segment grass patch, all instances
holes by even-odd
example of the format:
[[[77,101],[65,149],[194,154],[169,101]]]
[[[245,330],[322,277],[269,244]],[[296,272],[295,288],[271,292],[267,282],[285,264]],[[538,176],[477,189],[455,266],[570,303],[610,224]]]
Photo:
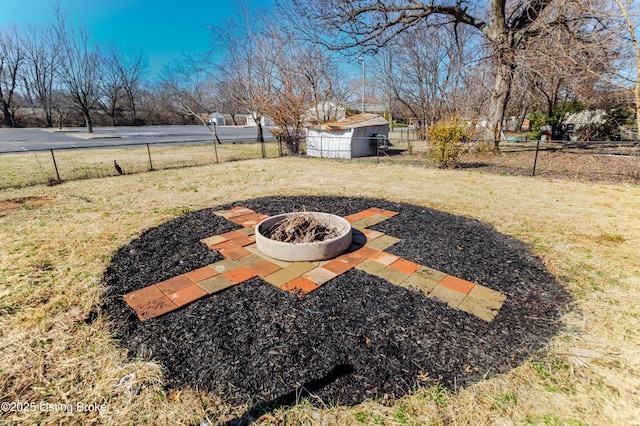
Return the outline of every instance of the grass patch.
[[[390,401],[381,396],[354,407],[328,407],[321,409],[305,404],[264,414],[254,424],[512,424],[631,424],[636,420],[640,337],[637,332],[640,265],[640,219],[630,214],[640,196],[638,185],[587,183],[493,175],[471,170],[435,170],[408,163],[326,160],[302,158],[274,158],[212,164],[210,151],[205,165],[66,182],[56,186],[16,184],[23,170],[13,167],[11,189],[0,190],[0,354],[0,393],[4,402],[93,403],[106,406],[107,410],[73,413],[29,411],[3,413],[3,422],[31,424],[45,423],[176,424],[224,423],[241,415],[250,407],[232,407],[217,397],[194,389],[165,389],[162,365],[127,358],[110,329],[108,319],[99,314],[103,299],[100,281],[113,253],[145,230],[190,211],[266,195],[328,195],[374,197],[416,204],[478,219],[525,241],[578,300],[564,315],[565,329],[544,352],[509,373],[451,393],[436,385],[415,390],[412,396]],[[115,149],[106,155],[87,150],[96,159],[60,158],[63,173],[91,174],[101,172],[81,165],[104,163],[104,174],[111,174],[112,161],[123,151]],[[246,148],[260,152],[259,147],[241,144],[218,154],[240,157]],[[145,170],[145,151],[132,164],[122,161],[123,168]],[[32,153],[24,173],[41,171]],[[180,151],[171,146],[167,154],[178,168]],[[203,145],[188,155],[199,155],[212,148]],[[48,172],[45,155],[38,154],[42,169]],[[0,156],[0,163],[19,156]],[[24,178],[22,182],[47,180]]]

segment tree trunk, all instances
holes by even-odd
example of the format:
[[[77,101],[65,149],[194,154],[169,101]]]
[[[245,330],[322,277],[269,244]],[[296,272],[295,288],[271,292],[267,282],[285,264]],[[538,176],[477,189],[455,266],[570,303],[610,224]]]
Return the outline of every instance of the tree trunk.
[[[85,110],[83,107],[83,115],[84,113],[86,123],[87,131],[89,134],[93,134],[94,133],[93,128],[93,124],[88,110]]]
[[[53,127],[53,115],[51,106],[47,104],[44,104],[43,109],[44,107],[45,115],[45,119],[46,127],[49,128]]]
[[[528,103],[523,103],[522,109],[521,110],[517,118],[516,119],[515,127],[514,131],[519,132],[523,131],[522,130],[524,120],[528,111],[529,106]]]
[[[634,100],[635,100],[634,110],[636,117],[636,140],[640,140],[640,47],[639,45],[637,52],[638,75],[638,79],[633,89]]]
[[[262,143],[264,143],[263,129],[262,128],[261,121],[261,117],[259,117],[256,119],[257,131],[257,142]]]
[[[13,127],[13,122],[10,108],[8,103],[2,101],[2,105],[3,119],[0,125],[9,127]]]
[[[635,103],[636,123],[637,128],[636,131],[636,139],[640,141],[640,79],[639,81],[636,85],[635,92],[634,91],[635,97]]]
[[[489,133],[489,137],[493,138],[495,151],[499,151],[499,145],[503,130],[503,122],[506,106],[509,99],[514,70],[514,65],[505,60],[505,58],[501,58],[496,74],[490,100],[487,127]]]

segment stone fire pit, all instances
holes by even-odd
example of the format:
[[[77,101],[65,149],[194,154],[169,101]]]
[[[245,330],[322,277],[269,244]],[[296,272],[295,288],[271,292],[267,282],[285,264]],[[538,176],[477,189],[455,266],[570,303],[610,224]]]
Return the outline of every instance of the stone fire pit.
[[[327,228],[337,229],[337,237],[319,241],[296,243],[273,240],[266,236],[269,230],[291,216],[301,213],[289,213],[273,216],[260,222],[256,227],[255,237],[257,247],[263,254],[279,260],[292,262],[317,261],[331,259],[341,254],[351,246],[352,240],[351,224],[341,216],[320,212],[303,212],[310,217]]]

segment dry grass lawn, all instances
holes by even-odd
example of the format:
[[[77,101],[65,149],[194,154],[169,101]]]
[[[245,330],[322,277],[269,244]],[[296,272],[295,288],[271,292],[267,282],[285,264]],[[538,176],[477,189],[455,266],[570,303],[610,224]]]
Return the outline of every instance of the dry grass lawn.
[[[69,182],[54,187],[40,186],[0,191],[0,403],[17,411],[0,413],[0,423],[47,424],[69,423],[128,424],[220,424],[242,414],[248,407],[233,407],[195,389],[165,390],[162,366],[147,361],[126,361],[126,353],[111,336],[108,318],[101,316],[101,278],[114,252],[141,232],[185,212],[265,195],[328,195],[374,197],[417,204],[483,220],[505,233],[525,241],[576,298],[574,309],[564,316],[565,330],[555,337],[551,346],[511,372],[451,393],[439,387],[417,389],[413,395],[390,401],[369,401],[354,407],[328,407],[322,410],[305,403],[264,415],[256,424],[420,424],[476,424],[623,425],[640,424],[640,280],[640,185],[600,184],[489,174],[471,170],[439,170],[410,165],[294,158],[229,162],[207,166]],[[85,404],[103,406],[100,412]]]

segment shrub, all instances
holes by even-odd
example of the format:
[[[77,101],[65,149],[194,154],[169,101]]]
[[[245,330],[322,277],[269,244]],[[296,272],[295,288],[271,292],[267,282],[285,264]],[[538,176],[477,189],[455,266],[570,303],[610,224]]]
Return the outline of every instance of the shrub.
[[[428,127],[427,134],[429,141],[429,145],[428,158],[442,168],[452,168],[456,166],[460,157],[466,151],[466,141],[468,141],[472,133],[472,129],[470,125],[463,121],[454,117],[447,121],[443,120]]]

